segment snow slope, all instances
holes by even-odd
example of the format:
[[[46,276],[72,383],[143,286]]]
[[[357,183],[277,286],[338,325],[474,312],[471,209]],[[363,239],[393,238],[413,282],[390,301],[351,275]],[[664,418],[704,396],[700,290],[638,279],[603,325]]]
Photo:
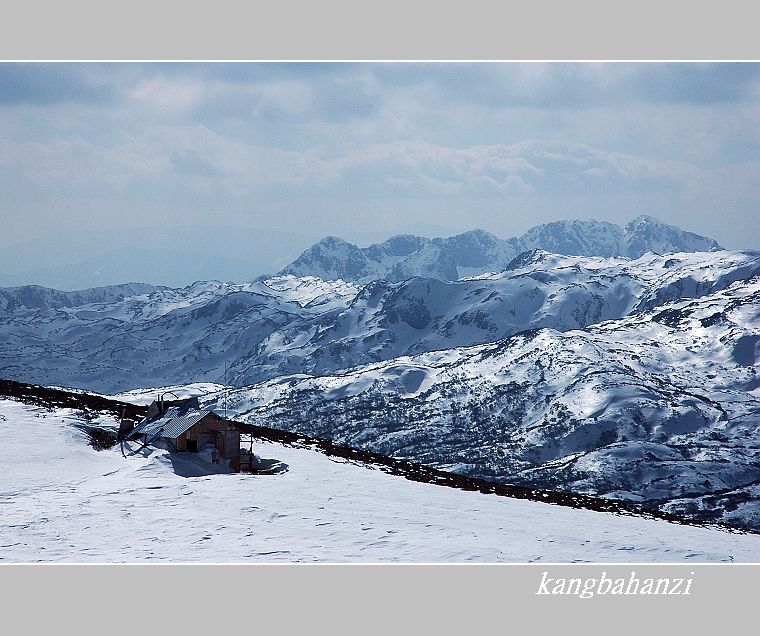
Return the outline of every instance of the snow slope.
[[[285,474],[266,476],[215,474],[185,478],[174,473],[171,457],[163,450],[123,458],[117,448],[98,452],[87,446],[85,436],[70,425],[78,421],[77,413],[67,410],[51,411],[0,398],[0,506],[0,562],[248,562],[271,561],[296,562],[514,562],[607,561],[643,562],[718,561],[749,562],[760,561],[760,535],[730,533],[716,528],[684,526],[660,520],[587,511],[412,482],[363,466],[333,460],[315,451],[262,442],[253,448],[259,455],[284,461],[290,468]],[[198,459],[184,453],[174,457],[175,464]]]

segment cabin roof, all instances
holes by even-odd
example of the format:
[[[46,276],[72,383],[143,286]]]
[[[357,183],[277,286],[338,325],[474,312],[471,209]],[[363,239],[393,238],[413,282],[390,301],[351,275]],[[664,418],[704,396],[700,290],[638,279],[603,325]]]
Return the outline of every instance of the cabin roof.
[[[162,415],[154,419],[140,423],[129,435],[142,434],[152,437],[158,435],[161,437],[175,439],[185,432],[213,411],[209,409],[198,410],[194,409],[189,410],[176,407],[171,407],[165,411]]]

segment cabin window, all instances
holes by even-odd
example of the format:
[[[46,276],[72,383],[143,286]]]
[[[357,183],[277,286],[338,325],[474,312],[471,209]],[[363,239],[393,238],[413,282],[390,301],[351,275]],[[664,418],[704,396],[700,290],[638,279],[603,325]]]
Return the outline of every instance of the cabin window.
[[[197,452],[198,448],[197,447],[197,440],[192,439],[187,439],[186,442],[186,450],[190,452]]]

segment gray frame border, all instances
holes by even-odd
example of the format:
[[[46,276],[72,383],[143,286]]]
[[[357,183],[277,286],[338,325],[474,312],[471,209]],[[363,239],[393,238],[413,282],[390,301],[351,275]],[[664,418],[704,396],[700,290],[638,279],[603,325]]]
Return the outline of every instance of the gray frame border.
[[[281,0],[271,3],[224,0],[204,4],[179,0],[116,2],[104,0],[69,0],[65,3],[48,0],[12,0],[4,5],[3,18],[0,22],[0,59],[31,60],[67,59],[72,60],[226,60],[241,59],[254,60],[504,60],[679,59],[700,60],[760,58],[760,41],[756,36],[759,13],[758,4],[740,0],[701,4],[686,0],[624,2],[620,0],[535,0],[528,2],[473,0],[467,3],[452,3],[441,0],[387,0],[381,4],[357,0]]]
[[[308,632],[348,634],[377,634],[562,633],[616,634],[667,633],[718,633],[756,624],[755,606],[758,565],[657,564],[405,565],[256,565],[0,565],[0,585],[4,625],[18,628],[21,633],[124,633],[133,636],[136,631],[205,634],[229,630],[286,634]],[[597,596],[583,600],[577,596],[539,596],[535,595],[544,571],[555,577],[628,577],[633,570],[638,577],[693,577],[690,596]]]
[[[489,631],[619,633],[662,632],[669,625],[696,634],[749,626],[757,621],[753,605],[760,565],[644,564],[540,565],[174,565],[164,566],[0,565],[0,602],[7,629],[23,632],[131,633],[137,630],[200,633],[231,627],[288,634],[298,629],[344,633],[455,633]],[[4,5],[0,31],[0,60],[588,60],[760,60],[757,4],[728,0],[705,9],[685,0],[625,2],[596,0],[519,3],[475,0],[452,7],[433,1],[368,3],[333,0],[314,2],[244,3],[225,0],[202,5],[179,1],[117,3],[91,0],[17,2]],[[533,594],[544,570],[555,576],[578,577],[623,574],[633,570],[659,577],[696,572],[692,596],[666,599],[659,597],[538,597]]]

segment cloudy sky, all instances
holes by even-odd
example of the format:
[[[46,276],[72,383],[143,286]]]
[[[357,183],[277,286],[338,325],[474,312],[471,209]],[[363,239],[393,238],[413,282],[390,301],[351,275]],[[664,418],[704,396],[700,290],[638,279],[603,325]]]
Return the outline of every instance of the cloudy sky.
[[[0,63],[0,246],[28,242],[45,235],[128,228],[219,225],[301,235],[305,243],[329,233],[364,243],[394,233],[446,234],[479,227],[506,238],[537,224],[562,218],[597,218],[623,223],[643,212],[717,239],[728,248],[760,246],[760,64],[379,63],[85,64],[26,64]]]

